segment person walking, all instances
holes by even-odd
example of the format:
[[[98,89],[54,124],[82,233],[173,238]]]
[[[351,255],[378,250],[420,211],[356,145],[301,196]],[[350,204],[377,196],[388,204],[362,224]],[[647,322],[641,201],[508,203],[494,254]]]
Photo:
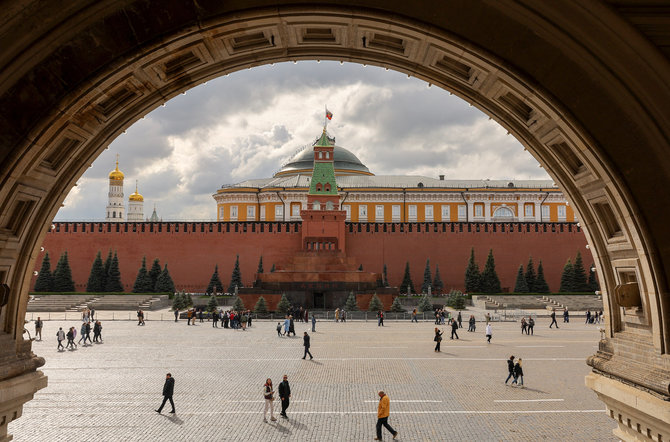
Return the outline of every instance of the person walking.
[[[587,309],[586,315],[586,319],[585,323],[587,324],[591,322],[591,314],[590,310]]]
[[[286,335],[291,336],[289,335],[290,325],[290,321],[288,315],[285,317],[284,324],[284,333],[285,337]]]
[[[490,313],[487,313],[485,317],[486,319],[486,325],[488,325],[491,320],[491,318]]]
[[[486,326],[485,335],[486,333],[487,343],[489,343],[491,342],[492,334],[492,328],[490,323],[489,322]]]
[[[305,330],[303,339],[304,351],[304,355],[302,359],[306,359],[307,354],[311,355],[310,356],[310,360],[314,358],[309,350],[310,346],[310,337],[306,331]]]
[[[97,342],[101,341],[101,331],[102,327],[100,321],[96,321],[93,328],[94,335],[93,342]]]
[[[411,314],[411,322],[415,322],[418,323],[417,316],[417,310],[418,309],[414,308]]]
[[[533,335],[534,333],[533,329],[534,329],[535,322],[533,318],[531,317],[529,317],[528,324],[526,331],[527,336],[528,334]]]
[[[458,328],[462,328],[462,316],[460,311],[459,310],[457,317],[458,324]]]
[[[41,334],[43,326],[43,322],[39,316],[35,322],[35,338],[36,340],[39,335],[39,339],[41,342],[42,338]]]
[[[90,336],[91,330],[91,325],[89,320],[86,324],[85,329],[85,333],[84,344],[86,344],[86,340],[88,340],[91,345],[92,343],[92,341]]]
[[[522,360],[523,359],[519,358],[514,366],[514,379],[511,384],[516,384],[522,388],[524,388],[523,377]]]
[[[188,309],[187,312],[187,325],[191,325],[191,321],[193,316],[193,312],[192,309]]]
[[[384,326],[384,312],[381,310],[379,310],[378,313],[378,326]]]
[[[74,342],[76,332],[74,327],[70,327],[70,328],[66,336],[68,340],[68,343],[66,344],[66,348],[70,348],[73,349],[77,347],[77,346]]]
[[[440,349],[443,331],[442,333],[436,326],[435,328],[435,333],[434,342],[436,342],[436,345],[434,350],[435,352],[439,352],[442,350]]]
[[[84,345],[87,343],[85,342],[86,336],[86,322],[83,322],[80,331],[80,338],[78,342],[79,343],[81,343],[82,340],[84,340]]]
[[[289,315],[289,336],[291,332],[292,334],[293,332],[293,336],[296,336],[295,329],[294,319],[292,315]]]
[[[565,323],[569,323],[569,312],[567,306],[564,310],[563,315],[563,322]]]
[[[556,316],[555,309],[552,309],[551,317],[552,321],[549,328],[553,328],[551,327],[555,324],[557,329],[559,328],[556,320]]]
[[[279,385],[278,390],[279,396],[281,400],[281,407],[282,407],[280,415],[285,419],[288,419],[286,411],[289,406],[290,396],[291,398],[291,392],[290,387],[286,373],[283,377],[283,381]]]
[[[65,333],[62,328],[63,327],[59,327],[59,331],[58,329],[56,336],[57,336],[58,345],[57,350],[65,350],[65,348],[62,343],[65,339]]]
[[[469,319],[469,327],[468,331],[471,332],[475,332],[476,328],[476,321],[474,315],[471,315]]]
[[[178,322],[179,315],[179,311],[180,310],[176,309],[174,311],[175,322]]]
[[[521,321],[521,333],[523,334],[527,332],[527,323],[525,317],[523,317]]]
[[[382,425],[393,435],[393,439],[396,439],[398,432],[393,429],[388,423],[388,418],[390,414],[390,400],[388,396],[383,391],[379,391],[378,394],[380,398],[378,405],[377,419],[376,428],[376,436],[373,440],[382,440]]]
[[[212,316],[213,328],[218,328],[218,323],[219,317],[218,312],[215,308],[212,312]]]
[[[456,339],[459,339],[457,332],[457,331],[459,327],[459,323],[456,321],[458,320],[453,320],[451,324],[452,331],[451,332],[451,339],[453,340],[455,335]]]
[[[278,420],[274,416],[273,406],[274,396],[274,392],[271,378],[268,378],[265,383],[263,389],[263,394],[265,403],[264,406],[263,421],[267,423],[267,413],[269,407],[270,413],[271,421],[275,421]]]
[[[515,356],[513,355],[507,360],[508,370],[508,375],[504,383],[507,385],[507,383],[510,379],[510,378],[514,377],[514,360]]]
[[[315,331],[315,327],[316,321],[314,313],[312,313],[311,319],[312,329],[313,334]]]
[[[167,373],[165,383],[163,389],[163,400],[159,408],[154,411],[161,413],[162,410],[167,401],[169,400],[172,407],[171,413],[175,413],[175,408],[173,400],[174,387],[175,381],[173,377],[172,379],[171,373]]]

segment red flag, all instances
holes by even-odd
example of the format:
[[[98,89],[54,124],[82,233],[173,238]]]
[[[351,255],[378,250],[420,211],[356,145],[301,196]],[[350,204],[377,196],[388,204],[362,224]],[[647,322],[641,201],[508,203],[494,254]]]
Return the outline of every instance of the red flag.
[[[326,117],[328,120],[332,120],[333,115],[334,114],[326,109]]]

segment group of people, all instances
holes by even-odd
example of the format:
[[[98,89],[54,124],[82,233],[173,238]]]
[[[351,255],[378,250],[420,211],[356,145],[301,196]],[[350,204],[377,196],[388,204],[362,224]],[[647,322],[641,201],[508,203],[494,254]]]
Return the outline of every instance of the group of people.
[[[80,331],[80,338],[77,344],[75,341],[77,335],[77,331],[76,327],[70,327],[66,333],[61,326],[56,334],[58,345],[56,350],[63,351],[68,348],[72,350],[78,347],[78,343],[82,342],[85,347],[87,339],[91,344],[94,342],[102,342],[102,335],[101,337],[102,325],[99,320],[94,323],[92,328],[90,321],[83,322]],[[36,331],[39,323],[39,333],[41,341],[42,320],[38,317],[36,324]],[[92,341],[90,335],[92,330],[94,334]],[[67,339],[67,343],[64,347],[62,343]]]
[[[534,333],[534,328],[535,322],[531,315],[528,319],[527,321],[525,317],[522,317],[521,322],[521,332],[522,334],[526,333],[528,335],[533,335]]]
[[[335,313],[335,322],[346,322],[347,317],[347,313],[344,309],[336,308]]]
[[[263,386],[262,392],[264,400],[263,422],[267,422],[267,416],[268,408],[270,411],[270,420],[274,421],[278,420],[274,416],[274,402],[276,398],[272,381],[269,377]],[[281,401],[281,411],[280,416],[285,419],[289,419],[286,413],[290,403],[291,393],[290,385],[288,381],[288,376],[285,374],[282,381],[279,385],[277,391],[279,397]]]
[[[507,360],[508,370],[508,375],[505,381],[505,386],[512,377],[513,379],[510,385],[517,385],[522,388],[524,387],[523,378],[522,360],[520,357],[515,363],[515,356],[513,355]]]
[[[598,311],[594,311],[592,314],[590,310],[587,310],[586,315],[586,324],[600,323],[602,319],[603,314],[602,310]]]

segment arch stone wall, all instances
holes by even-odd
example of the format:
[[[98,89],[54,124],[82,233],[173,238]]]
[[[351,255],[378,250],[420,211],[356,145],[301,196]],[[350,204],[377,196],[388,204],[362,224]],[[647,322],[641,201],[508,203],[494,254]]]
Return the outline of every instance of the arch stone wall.
[[[667,276],[670,265],[670,235],[665,218],[670,197],[663,191],[670,183],[670,62],[658,36],[670,36],[662,8],[627,7],[626,1],[550,2],[523,0],[429,2],[375,1],[322,1],[318,6],[305,2],[236,2],[165,0],[159,3],[135,1],[73,1],[63,5],[29,0],[8,1],[0,26],[0,112],[0,282],[8,285],[8,302],[0,313],[0,327],[4,362],[0,366],[0,441],[6,438],[6,424],[20,415],[22,404],[47,382],[38,369],[45,361],[32,353],[22,334],[30,275],[45,232],[70,189],[97,156],[122,131],[151,110],[189,88],[229,72],[273,62],[324,59],[373,64],[404,72],[446,89],[483,110],[517,137],[559,184],[580,216],[604,290],[606,329],[597,354],[588,359],[593,369],[586,382],[603,400],[618,426],[614,433],[624,439],[669,437],[670,307]],[[644,19],[651,16],[659,25],[650,29]]]

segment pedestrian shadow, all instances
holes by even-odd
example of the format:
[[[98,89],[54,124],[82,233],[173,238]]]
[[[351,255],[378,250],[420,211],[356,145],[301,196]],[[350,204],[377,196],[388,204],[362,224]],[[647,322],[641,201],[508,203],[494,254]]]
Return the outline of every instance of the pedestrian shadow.
[[[287,424],[293,427],[297,430],[303,430],[307,429],[307,426],[299,421],[292,419],[294,418],[289,418],[289,420],[285,422],[287,422]]]
[[[312,359],[310,359],[309,362],[317,365],[323,365],[323,363],[317,361]]]
[[[159,414],[171,422],[177,425],[181,425],[185,422],[175,414],[168,414],[170,415],[163,414]]]
[[[549,394],[549,393],[545,391],[532,388],[529,388],[524,386],[523,390],[538,393],[545,394]]]

